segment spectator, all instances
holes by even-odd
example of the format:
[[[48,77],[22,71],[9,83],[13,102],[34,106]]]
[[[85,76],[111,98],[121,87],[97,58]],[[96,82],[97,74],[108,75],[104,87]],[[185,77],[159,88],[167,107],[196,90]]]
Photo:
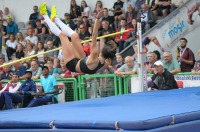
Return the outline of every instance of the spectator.
[[[132,21],[130,27],[131,28],[133,29],[130,31],[129,38],[125,40],[124,46],[127,47],[132,43],[130,42],[134,42],[136,40],[137,30],[137,23],[136,19],[132,19]],[[134,54],[134,53],[133,52],[133,54]]]
[[[37,44],[38,43],[38,39],[37,36],[34,36],[33,31],[35,29],[29,28],[28,27],[28,31],[26,32],[28,32],[28,36],[24,39],[27,39],[25,40],[29,42],[26,43],[31,43],[34,48]]]
[[[54,34],[53,34],[51,30],[49,28],[49,34],[47,38],[45,39],[44,48],[48,47],[46,45],[48,41],[53,41],[53,46],[55,47],[59,47],[60,45],[60,38],[58,37]]]
[[[148,90],[165,90],[176,89],[178,88],[175,78],[174,80],[174,75],[168,71],[168,70],[163,67],[163,63],[159,60],[158,62],[157,60],[154,64],[155,70],[156,73],[151,77],[152,79],[151,83],[147,86],[149,87]]]
[[[197,61],[196,61],[194,66],[191,72],[193,73],[191,74],[195,74],[195,72],[199,72],[197,73],[200,74],[200,48],[198,51],[198,57],[199,57]]]
[[[156,4],[155,2],[156,6],[156,10],[153,11],[154,15],[157,16],[162,16],[166,17],[170,12],[170,7],[171,9],[170,3],[171,5],[171,0],[158,0]]]
[[[10,33],[10,38],[9,36],[10,39],[6,41],[6,51],[8,59],[8,60],[12,60],[12,58],[11,58],[14,53],[16,52],[16,48],[17,42],[15,39],[15,35],[12,33]]]
[[[170,72],[173,74],[175,74],[181,72],[180,67],[180,65],[179,65],[177,60],[175,59],[173,59],[172,54],[169,50],[168,52],[164,52],[164,55],[163,53],[164,59],[163,64],[164,68],[165,68]]]
[[[160,60],[161,59],[161,55],[159,51],[157,50],[152,51],[154,52],[156,56],[156,60]]]
[[[62,22],[69,26],[71,29],[75,30],[75,25],[73,21],[72,19],[71,21],[71,15],[69,13],[65,13],[64,16],[64,20],[62,20]]]
[[[3,82],[6,80],[10,80],[11,78],[12,73],[13,75],[13,71],[12,71],[10,66],[4,66],[3,68],[4,72],[0,75],[0,79],[2,83]]]
[[[129,35],[129,32],[124,32],[126,33],[118,34],[116,35],[115,40],[118,44],[119,48],[119,52],[120,52],[124,49],[126,48],[124,44],[126,39],[128,39]],[[121,21],[121,25],[120,26],[117,30],[117,32],[124,31],[125,30],[129,30],[130,29],[127,25],[126,27],[126,23],[127,23],[125,19],[122,19]]]
[[[56,68],[55,69],[53,60],[48,60],[47,62],[47,66],[49,70],[47,71],[49,71],[49,75],[57,76],[58,72],[58,68]]]
[[[101,1],[99,0],[96,2],[95,10],[97,11],[97,15],[98,13],[99,12],[103,10],[103,5]]]
[[[25,79],[25,75],[26,67],[20,64],[20,62],[17,62],[13,64],[14,68],[13,72],[18,74],[19,76],[20,81],[21,79]],[[17,60],[19,59],[14,59]]]
[[[134,66],[134,61],[132,57],[131,56],[127,56],[125,59],[125,64],[123,65],[115,71],[115,74],[119,76],[123,76],[122,77],[126,75],[138,74],[137,73],[138,69],[136,63]]]
[[[37,19],[36,22],[36,27],[34,35],[36,35],[40,41],[45,42],[45,39],[48,37],[49,33],[49,32],[46,26],[44,25],[46,24],[42,24],[40,19]]]
[[[82,44],[83,49],[87,57],[88,56],[90,55],[90,48],[91,46],[89,42],[86,42]],[[85,40],[88,40],[90,38],[85,38]]]
[[[3,65],[5,62],[5,57],[2,55],[0,55],[0,65]],[[4,73],[4,70],[2,66],[0,69],[0,75]]]
[[[27,50],[25,54],[25,57],[31,56],[35,54],[36,52],[33,48],[32,44],[33,45],[34,44],[29,43],[27,45],[26,43],[26,48]]]
[[[40,78],[40,77],[42,74],[42,69],[43,68],[39,67],[39,65],[38,61],[34,60],[32,60],[31,63],[31,68],[28,70],[31,71],[32,75],[32,78],[31,79],[35,80]]]
[[[116,60],[117,64],[114,66],[118,69],[119,68],[123,65],[124,65],[123,58],[122,54],[116,54]]]
[[[2,40],[3,38],[6,34],[6,26],[3,25],[3,20],[0,20],[0,51],[1,53],[2,45]]]
[[[7,22],[7,24],[6,28],[7,34],[14,33],[15,36],[19,31],[18,30],[18,26],[17,25],[13,20],[11,16],[7,16],[6,18]]]
[[[187,45],[187,39],[185,38],[181,38],[180,41],[180,47],[181,49],[179,53],[179,57],[177,58],[180,64],[181,70],[181,72],[191,72],[191,71],[194,66],[195,58],[194,59],[194,54],[191,49],[190,49],[186,47]]]
[[[6,20],[8,16],[10,16],[14,22],[14,17],[10,12],[8,7],[5,7],[4,10],[4,25],[6,26],[8,24]]]
[[[154,64],[156,61],[156,56],[154,52],[149,52],[147,53],[148,63],[146,65],[147,73],[148,73],[152,74],[154,71]]]
[[[32,100],[27,107],[34,107],[47,104],[48,102],[52,102],[52,97],[53,97],[55,102],[57,102],[57,95],[53,95],[53,94],[58,93],[57,81],[56,80],[54,76],[49,75],[49,71],[48,67],[44,66],[42,68],[43,76],[40,80],[42,88],[41,88],[40,92],[35,95],[39,95],[39,97]]]
[[[27,68],[25,69],[29,69],[30,68],[30,64],[26,62],[24,62],[21,64]]]
[[[90,32],[89,34],[88,30],[85,29],[84,24],[81,24],[79,28],[80,30],[79,36],[81,40],[83,40],[87,37],[90,37]]]
[[[39,19],[39,17],[38,6],[34,5],[36,6],[33,6],[33,10],[34,12],[30,15],[29,20],[29,21],[34,29],[35,27],[36,29],[36,25],[35,20]]]
[[[105,20],[109,22],[109,26],[111,26],[114,30],[115,28],[113,24],[114,22],[113,17],[108,15],[108,9],[106,8],[103,9],[103,14],[104,14],[102,18],[102,22]]]
[[[16,36],[17,36],[16,39],[17,43],[19,43],[23,45],[24,47],[26,43],[26,42],[25,38],[24,38],[22,33],[20,32],[18,32]]]
[[[44,45],[42,41],[39,41],[37,45],[37,54],[39,54],[45,52]],[[45,60],[44,55],[40,55],[36,57],[38,57],[38,60],[40,64],[44,64],[45,62]]]
[[[136,19],[137,17],[138,12],[135,10],[136,9],[132,7],[131,4],[128,4],[127,7],[127,12],[125,12],[125,18],[127,22],[128,25],[130,25],[133,19]]]
[[[45,55],[45,60],[53,60],[57,58],[58,56],[58,51],[53,51],[55,52],[51,52]],[[52,42],[51,40],[47,42],[47,51],[54,49],[53,44],[53,40]],[[50,69],[49,68],[49,70],[50,70]]]
[[[80,5],[79,7],[76,3],[76,0],[71,0],[70,7],[70,11],[71,19],[75,19],[76,18],[81,17],[81,10]]]
[[[148,5],[144,4],[143,3],[141,7],[142,9],[142,13],[140,10],[137,17],[138,20],[141,20],[142,28],[143,29],[142,33],[145,33],[146,32],[156,24],[155,22],[155,18],[153,12],[149,9]]]
[[[25,56],[24,52],[23,48],[24,49],[23,45],[20,43],[18,43],[17,46],[15,56],[16,54],[16,58],[20,59],[24,57]]]
[[[81,8],[82,16],[87,16],[89,18],[91,16],[91,12],[90,9],[87,4],[85,0],[82,0],[81,4]]]
[[[34,81],[32,79],[31,81],[32,73],[30,71],[26,71],[26,78],[25,82],[22,83],[19,88],[16,92],[16,93],[7,92],[3,92],[2,94],[5,99],[5,102],[7,109],[12,109],[13,107],[13,103],[18,104],[16,103],[21,103],[23,100],[23,103],[29,103],[31,101],[32,97],[32,95],[35,95],[36,91],[36,86]]]
[[[62,79],[63,78],[65,77],[65,72],[66,74],[67,68],[66,68],[63,58],[62,60],[61,58],[60,63],[61,68],[58,69],[58,73]]]
[[[126,0],[123,5],[123,13],[125,13],[129,10],[127,10],[128,5],[131,5],[132,9],[134,9],[136,1],[137,0]]]
[[[109,22],[107,20],[103,20],[102,23],[102,28],[99,32],[99,36],[101,36],[114,33],[115,32],[113,28],[109,26]],[[114,37],[116,36],[112,36],[110,37],[106,37],[105,39],[105,43],[109,41],[110,40],[114,40]]]

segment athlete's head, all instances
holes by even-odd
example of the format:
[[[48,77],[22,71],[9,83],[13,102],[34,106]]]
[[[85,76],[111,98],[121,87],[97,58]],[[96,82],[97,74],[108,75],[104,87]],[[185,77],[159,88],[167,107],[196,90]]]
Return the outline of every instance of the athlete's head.
[[[116,43],[113,41],[111,40],[107,42],[101,51],[101,56],[106,59],[114,59],[116,52]]]

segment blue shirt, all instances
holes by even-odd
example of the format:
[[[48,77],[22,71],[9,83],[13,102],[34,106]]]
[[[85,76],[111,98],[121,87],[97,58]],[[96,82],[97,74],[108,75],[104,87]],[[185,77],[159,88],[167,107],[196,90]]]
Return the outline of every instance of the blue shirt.
[[[18,74],[19,76],[20,77],[24,75],[25,75],[26,67],[22,65],[21,65],[19,69],[16,70],[16,68],[13,72]]]
[[[6,28],[7,34],[14,33],[15,35],[19,32],[18,27],[16,23],[12,21],[11,24],[6,26]]]
[[[31,93],[36,93],[36,86],[35,82],[31,79],[30,80],[26,80],[26,81],[22,83],[18,91],[22,91],[23,93],[23,94],[27,95],[31,95]]]
[[[52,71],[49,71],[49,75],[52,75],[58,73],[58,68],[53,68]]]
[[[54,86],[57,86],[57,82],[54,76],[50,75],[49,74],[47,78],[44,78],[44,75],[40,80],[41,84],[43,88],[44,92],[51,92],[55,90]],[[53,94],[48,94],[45,96],[50,96]],[[55,97],[57,100],[57,95]]]

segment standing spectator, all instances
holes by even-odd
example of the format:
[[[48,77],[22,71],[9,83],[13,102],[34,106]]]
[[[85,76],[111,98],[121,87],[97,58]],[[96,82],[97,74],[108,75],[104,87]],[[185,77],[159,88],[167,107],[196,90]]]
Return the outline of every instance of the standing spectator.
[[[35,20],[39,19],[39,17],[38,6],[34,5],[36,6],[33,6],[33,10],[34,12],[30,15],[29,20],[29,21],[34,29],[35,27],[36,29],[36,25]]]
[[[181,72],[191,72],[191,71],[194,66],[195,58],[194,59],[194,54],[191,49],[190,49],[186,47],[187,45],[187,39],[185,38],[181,38],[180,41],[180,46],[181,50],[180,50],[178,58],[177,58],[180,64],[181,70]]]
[[[32,74],[32,78],[31,79],[35,80],[40,78],[40,77],[42,74],[42,69],[43,68],[39,67],[39,65],[38,61],[34,60],[31,61],[31,66],[29,70],[29,72],[30,70]]]
[[[146,65],[147,73],[148,73],[152,74],[154,71],[154,64],[156,61],[156,56],[154,52],[149,52],[147,53],[148,63]]]
[[[29,28],[28,27],[28,31],[26,32],[28,32],[28,36],[24,39],[27,39],[25,40],[29,42],[26,43],[31,43],[34,48],[37,44],[38,42],[38,37],[36,36],[34,36],[33,31],[35,29]]]
[[[122,77],[126,75],[138,74],[137,73],[138,69],[136,64],[134,64],[134,61],[132,57],[131,56],[127,56],[125,59],[125,64],[123,65],[115,71],[115,74],[119,76],[123,76]]]
[[[75,25],[73,21],[72,19],[71,21],[71,15],[69,13],[65,13],[64,16],[64,20],[61,21],[67,25],[69,25],[69,27],[73,30],[75,30]]]
[[[43,76],[40,80],[42,88],[41,88],[40,92],[35,95],[39,95],[39,97],[32,100],[27,107],[34,107],[47,104],[48,102],[52,102],[52,97],[54,97],[54,99],[57,103],[57,95],[53,95],[53,94],[58,93],[58,89],[57,82],[54,76],[49,75],[49,71],[48,67],[44,66],[42,68]]]
[[[197,73],[200,74],[200,48],[198,51],[198,57],[199,57],[197,61],[196,61],[194,66],[191,72],[193,73],[191,74],[195,74],[195,72],[199,72]]]
[[[116,54],[116,60],[117,64],[115,66],[117,69],[121,67],[123,65],[124,65],[123,57],[122,54]]]
[[[99,0],[96,2],[95,10],[97,11],[97,14],[101,11],[103,10],[103,5],[101,1]]]
[[[76,3],[76,0],[71,0],[70,7],[70,11],[71,19],[75,19],[76,18],[81,17],[81,10],[80,5],[79,7]]]
[[[120,52],[124,49],[126,48],[124,44],[126,39],[128,39],[129,35],[129,32],[124,32],[126,33],[118,34],[116,35],[115,40],[118,44],[119,48],[119,52]],[[124,31],[124,30],[128,30],[129,28],[130,27],[126,26],[126,22],[127,23],[125,19],[122,19],[121,21],[121,25],[120,26],[117,30],[117,32]]]
[[[46,24],[42,24],[40,19],[37,19],[36,22],[36,27],[34,35],[36,35],[40,41],[45,42],[45,39],[48,37],[49,33],[49,32],[46,26],[44,25]]]
[[[163,57],[164,55],[164,59],[163,64],[164,68],[165,68],[170,72],[173,74],[175,74],[181,72],[180,65],[179,65],[177,60],[175,59],[173,59],[172,54],[169,50],[168,52],[164,52]]]
[[[155,74],[151,77],[152,79],[151,83],[147,86],[149,87],[148,90],[164,90],[177,89],[178,87],[175,79],[173,74],[168,71],[168,70],[163,67],[163,63],[160,61],[156,61],[154,64],[155,69],[156,73],[157,74]]]
[[[87,4],[85,0],[82,0],[81,4],[81,8],[82,16],[87,16],[89,18],[91,16],[91,12],[90,9]]]
[[[17,43],[19,43],[23,45],[24,47],[26,43],[26,41],[22,33],[20,32],[18,32],[16,36]]]
[[[9,60],[13,59],[11,58],[14,53],[16,52],[16,48],[17,42],[15,39],[15,35],[12,33],[10,33],[10,38],[9,36],[10,39],[6,41],[6,51],[8,59]]]
[[[20,62],[17,62],[13,64],[14,68],[13,72],[18,74],[19,76],[20,81],[21,79],[25,79],[26,78],[25,74],[26,68],[25,66],[20,64]],[[19,59],[14,59],[17,60]]]
[[[155,10],[152,12],[156,15],[154,16],[162,16],[166,17],[170,12],[170,7],[171,9],[170,3],[171,5],[171,0],[158,0],[158,2],[156,4],[156,10]]]
[[[20,59],[24,57],[25,56],[24,52],[23,48],[24,49],[23,45],[20,43],[18,43],[16,47],[17,47],[16,50],[16,54],[15,52],[16,58]]]

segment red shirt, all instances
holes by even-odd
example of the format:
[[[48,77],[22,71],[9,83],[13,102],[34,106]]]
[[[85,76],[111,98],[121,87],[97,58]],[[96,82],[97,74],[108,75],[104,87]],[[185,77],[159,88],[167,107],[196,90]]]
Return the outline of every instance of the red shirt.
[[[118,34],[114,37],[119,39],[121,39],[119,40],[124,41],[129,38],[130,32],[129,30],[128,32],[127,32],[120,34]],[[120,32],[121,30],[121,28],[118,28],[116,32]],[[132,28],[126,27],[125,30],[128,30]]]
[[[87,56],[91,55],[90,54],[90,44],[86,45],[88,46],[82,45],[83,49]]]

